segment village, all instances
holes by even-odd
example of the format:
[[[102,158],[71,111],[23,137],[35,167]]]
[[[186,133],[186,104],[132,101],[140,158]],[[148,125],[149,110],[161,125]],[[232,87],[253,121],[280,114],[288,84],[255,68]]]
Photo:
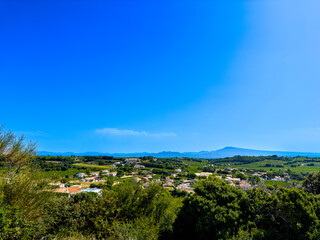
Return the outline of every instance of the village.
[[[255,171],[251,169],[250,170],[233,168],[229,167],[225,169],[208,172],[202,171],[191,174],[182,168],[175,168],[172,173],[160,174],[153,168],[147,168],[144,164],[148,163],[148,159],[144,161],[139,158],[127,158],[123,161],[118,161],[111,164],[109,169],[91,172],[87,170],[86,173],[82,172],[77,173],[71,181],[58,181],[50,183],[54,192],[68,194],[68,196],[82,192],[92,192],[101,195],[107,181],[112,181],[111,186],[128,182],[139,184],[144,188],[148,187],[152,183],[160,184],[166,189],[170,191],[180,191],[192,194],[194,193],[194,183],[202,179],[207,179],[210,177],[215,177],[223,180],[228,184],[239,188],[244,191],[254,188],[266,188],[263,183],[266,180],[280,182],[284,182],[290,180],[290,175],[267,177],[267,172]],[[118,169],[130,166],[131,170],[124,172]],[[158,161],[155,157],[152,161]],[[209,167],[213,167],[212,163]]]

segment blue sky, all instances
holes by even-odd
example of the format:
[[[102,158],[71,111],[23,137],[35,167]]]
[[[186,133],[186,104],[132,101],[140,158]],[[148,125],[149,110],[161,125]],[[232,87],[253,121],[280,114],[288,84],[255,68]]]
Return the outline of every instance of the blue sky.
[[[0,0],[0,100],[2,104],[0,112],[0,124],[38,142],[39,150],[84,152],[89,151],[110,152],[169,151],[190,151],[213,150],[227,146],[273,150],[304,151],[320,152],[320,102],[319,98],[320,80],[320,16],[318,12],[320,5],[319,0],[283,0],[147,1],[138,0],[132,1],[31,1]]]

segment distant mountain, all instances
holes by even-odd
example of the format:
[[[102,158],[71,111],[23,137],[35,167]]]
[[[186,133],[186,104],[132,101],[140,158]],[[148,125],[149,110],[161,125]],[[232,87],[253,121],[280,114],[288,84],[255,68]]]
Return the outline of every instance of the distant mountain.
[[[157,153],[139,152],[141,153],[110,153],[88,152],[83,153],[63,152],[65,153],[59,152],[53,152],[39,151],[37,155],[46,156],[48,155],[53,156],[69,156],[73,155],[78,156],[97,156],[102,155],[106,156],[123,157],[132,157],[151,156],[160,158],[173,157],[177,157],[182,158],[180,157],[203,158],[219,158],[232,157],[237,155],[248,156],[264,156],[273,155],[293,157],[297,156],[320,157],[320,153],[300,152],[271,151],[248,149],[232,147],[227,147],[214,151],[189,152],[177,152],[165,151]]]

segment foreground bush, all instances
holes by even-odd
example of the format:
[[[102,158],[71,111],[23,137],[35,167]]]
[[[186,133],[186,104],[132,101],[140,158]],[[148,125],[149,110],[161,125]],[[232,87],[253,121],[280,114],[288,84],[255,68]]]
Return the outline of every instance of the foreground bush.
[[[101,198],[94,194],[78,194],[71,198],[60,197],[53,199],[48,205],[46,213],[47,217],[46,224],[47,232],[52,235],[60,234],[64,233],[66,235],[71,232],[78,232],[85,235],[93,235],[99,239],[113,238],[118,239],[157,239],[161,237],[168,237],[172,232],[172,226],[182,202],[181,198],[173,198],[168,191],[162,188],[162,186],[154,184],[144,190],[140,185],[128,184],[119,184],[111,190],[106,190]]]
[[[320,228],[319,221],[319,201],[315,196],[294,188],[288,189],[281,189],[276,193],[269,193],[260,189],[256,189],[250,190],[245,193],[235,187],[227,185],[224,181],[216,178],[212,178],[200,182],[196,185],[195,194],[185,200],[182,208],[174,225],[174,235],[175,239],[320,239],[319,228]]]

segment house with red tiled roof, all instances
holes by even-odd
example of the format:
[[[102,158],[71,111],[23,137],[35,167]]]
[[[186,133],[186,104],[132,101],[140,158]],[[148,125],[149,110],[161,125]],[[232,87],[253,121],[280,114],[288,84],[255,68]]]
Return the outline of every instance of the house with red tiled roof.
[[[68,196],[69,198],[72,194],[76,194],[82,191],[82,189],[81,185],[74,185],[76,186],[72,186],[68,188],[67,187]]]

